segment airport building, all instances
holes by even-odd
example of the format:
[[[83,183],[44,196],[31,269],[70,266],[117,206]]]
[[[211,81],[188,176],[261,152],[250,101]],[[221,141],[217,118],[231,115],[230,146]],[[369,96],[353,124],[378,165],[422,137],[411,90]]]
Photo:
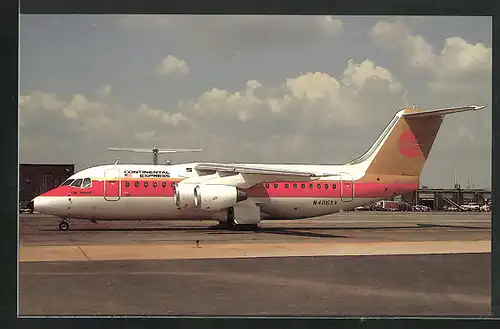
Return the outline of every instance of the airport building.
[[[454,206],[454,204],[462,205],[474,202],[480,205],[484,205],[487,201],[491,199],[491,190],[483,189],[462,189],[458,186],[454,189],[437,189],[421,188],[415,192],[406,194],[401,196],[398,201],[416,205],[423,205],[435,210],[441,210],[447,206]]]
[[[19,164],[19,202],[21,208],[35,197],[38,195],[43,193],[58,186],[69,177],[74,174],[74,164]]]

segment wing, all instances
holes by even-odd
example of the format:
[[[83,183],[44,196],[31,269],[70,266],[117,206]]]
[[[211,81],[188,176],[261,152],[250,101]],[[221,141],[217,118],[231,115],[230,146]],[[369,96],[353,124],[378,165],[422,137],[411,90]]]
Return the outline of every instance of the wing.
[[[283,176],[287,176],[291,178],[295,177],[297,178],[302,177],[317,178],[331,176],[336,174],[327,173],[304,171],[284,169],[279,169],[267,167],[265,165],[261,166],[241,165],[226,164],[206,163],[200,163],[195,166],[195,169],[199,171],[215,171],[225,173],[238,173],[246,175],[260,175]]]
[[[199,183],[216,184],[231,185],[242,188],[249,188],[255,185],[268,182],[285,181],[311,181],[316,180],[322,177],[333,176],[341,176],[338,174],[332,173],[316,172],[277,168],[272,166],[260,165],[221,164],[215,163],[200,163],[194,166],[200,176],[196,177],[191,177],[181,182],[186,184],[193,183]],[[215,171],[219,175],[213,175]]]

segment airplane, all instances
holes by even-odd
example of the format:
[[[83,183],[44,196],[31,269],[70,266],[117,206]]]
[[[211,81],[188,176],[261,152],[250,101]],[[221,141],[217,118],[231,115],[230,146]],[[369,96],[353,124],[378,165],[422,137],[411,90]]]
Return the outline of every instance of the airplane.
[[[469,105],[465,106],[428,110],[421,110],[414,108],[403,108],[397,112],[374,143],[364,154],[344,165],[267,164],[209,163],[200,162],[168,165],[111,164],[95,166],[75,173],[59,186],[34,198],[32,206],[36,212],[60,217],[59,229],[65,231],[69,229],[70,219],[83,219],[91,222],[121,220],[217,220],[221,227],[230,230],[257,226],[263,220],[285,220],[311,218],[339,212],[417,190],[420,184],[420,176],[445,116],[452,113],[482,110],[485,106]]]

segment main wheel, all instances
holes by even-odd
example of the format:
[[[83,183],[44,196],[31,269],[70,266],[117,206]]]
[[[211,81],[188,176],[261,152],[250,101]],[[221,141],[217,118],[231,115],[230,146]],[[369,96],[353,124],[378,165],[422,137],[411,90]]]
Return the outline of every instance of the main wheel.
[[[59,225],[59,229],[62,231],[67,231],[69,228],[69,223],[65,221],[62,221]]]
[[[235,227],[235,222],[234,209],[233,207],[229,207],[227,210],[227,220],[224,224],[226,229],[231,230],[233,230]]]

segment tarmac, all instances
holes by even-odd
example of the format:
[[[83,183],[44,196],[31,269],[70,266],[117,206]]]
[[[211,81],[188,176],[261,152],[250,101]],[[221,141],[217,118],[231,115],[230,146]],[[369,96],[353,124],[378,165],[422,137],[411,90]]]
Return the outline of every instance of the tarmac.
[[[19,223],[19,272],[19,316],[120,315],[272,316],[490,316],[490,286],[491,214],[480,213],[349,212],[300,221],[263,221],[258,230],[233,232],[211,227],[215,222],[174,221],[138,222],[102,222],[72,221],[69,231],[60,232],[57,218],[38,215],[21,215]]]

